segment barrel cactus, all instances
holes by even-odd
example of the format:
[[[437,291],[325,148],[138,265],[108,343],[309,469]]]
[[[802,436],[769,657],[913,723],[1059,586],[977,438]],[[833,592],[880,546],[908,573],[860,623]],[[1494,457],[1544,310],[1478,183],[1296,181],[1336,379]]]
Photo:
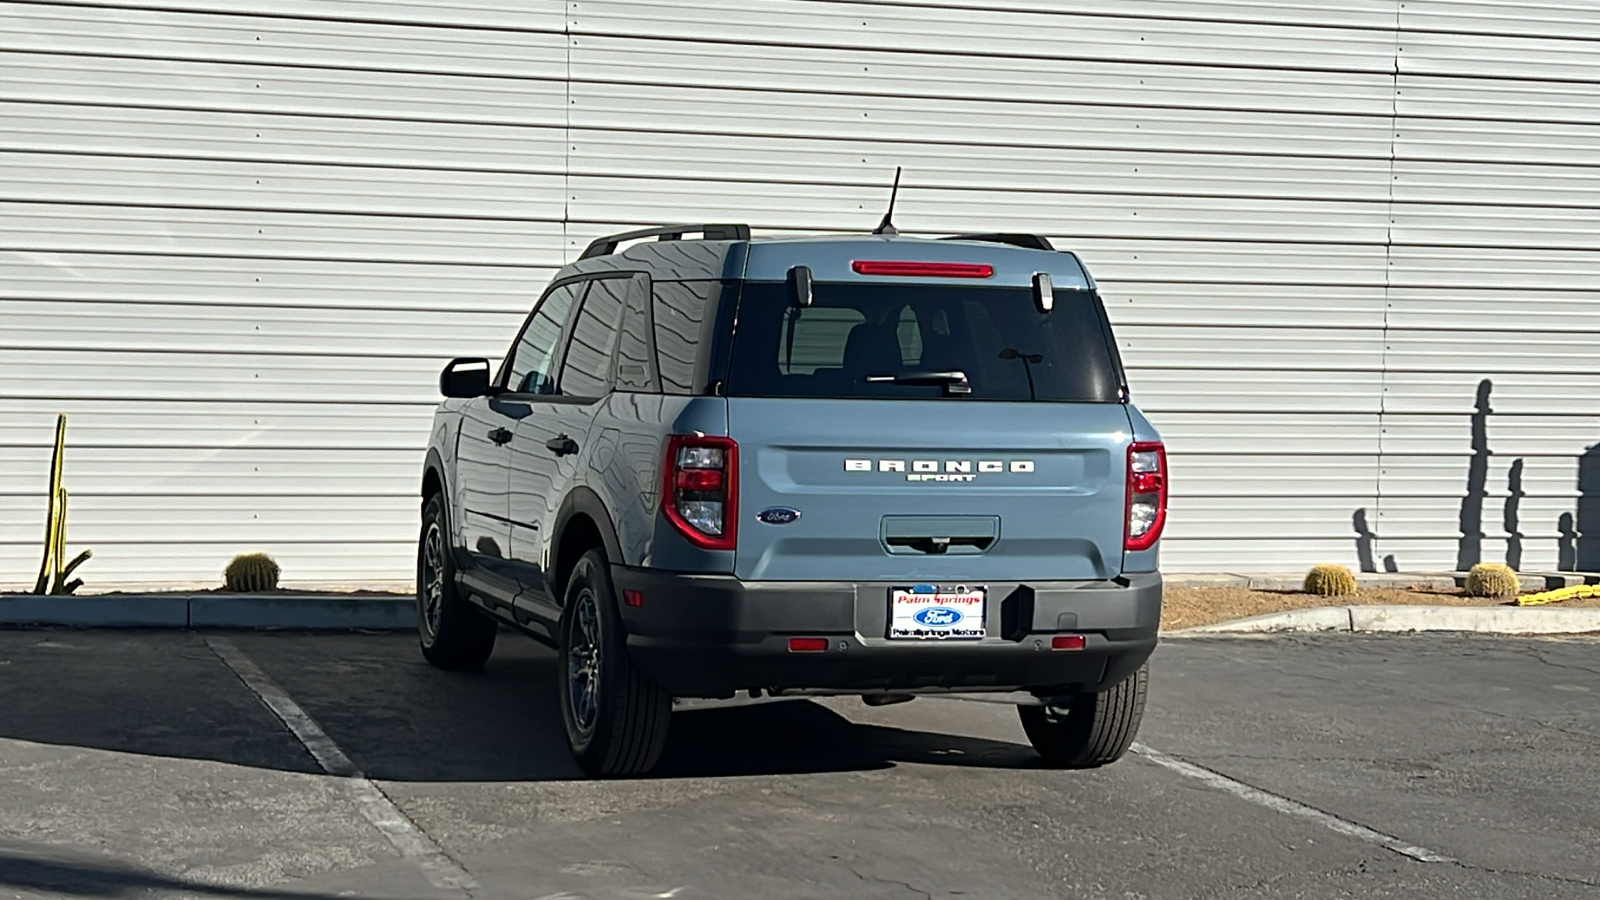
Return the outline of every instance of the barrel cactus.
[[[1479,563],[1470,569],[1465,579],[1465,591],[1469,596],[1495,598],[1508,598],[1517,596],[1520,592],[1520,581],[1516,572],[1507,565],[1496,563]]]
[[[1354,575],[1346,567],[1330,564],[1324,564],[1313,567],[1306,576],[1303,587],[1305,593],[1323,596],[1344,596],[1356,593],[1357,585]]]
[[[231,592],[255,592],[276,590],[281,569],[276,562],[263,552],[237,555],[225,568],[225,589]]]

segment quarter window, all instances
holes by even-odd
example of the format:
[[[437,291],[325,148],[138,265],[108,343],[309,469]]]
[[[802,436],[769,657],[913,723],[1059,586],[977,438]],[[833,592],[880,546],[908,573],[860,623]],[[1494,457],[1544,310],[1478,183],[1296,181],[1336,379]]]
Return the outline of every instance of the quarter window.
[[[615,390],[629,392],[658,392],[652,377],[653,362],[650,352],[651,321],[649,308],[650,294],[650,279],[644,275],[636,275],[629,283],[616,354]]]
[[[663,393],[685,395],[692,393],[695,385],[697,353],[701,343],[704,320],[711,292],[721,285],[718,281],[696,282],[660,282],[655,284],[654,317],[658,367]]]

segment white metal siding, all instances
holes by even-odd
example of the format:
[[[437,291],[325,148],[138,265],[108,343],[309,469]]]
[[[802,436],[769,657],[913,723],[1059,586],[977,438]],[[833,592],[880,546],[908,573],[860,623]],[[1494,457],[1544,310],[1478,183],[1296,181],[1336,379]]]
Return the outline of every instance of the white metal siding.
[[[1168,437],[1177,487],[1164,563],[1168,571],[1297,569],[1320,560],[1357,561],[1356,513],[1404,570],[1451,568],[1458,556],[1477,384],[1491,380],[1483,557],[1505,558],[1508,473],[1522,459],[1523,568],[1554,568],[1562,514],[1575,512],[1579,455],[1600,438],[1596,200],[1600,189],[1600,11],[1583,2],[1128,0],[1091,13],[1046,0],[888,2],[807,0],[494,0],[433,4],[347,0],[166,0],[158,4],[0,2],[0,585],[24,584],[37,566],[52,415],[69,413],[70,542],[95,548],[90,584],[210,581],[235,551],[267,549],[292,581],[366,583],[409,579],[421,452],[440,365],[452,355],[499,355],[548,276],[597,233],[657,221],[747,221],[760,230],[848,230],[875,223],[895,164],[908,168],[896,221],[907,231],[1034,230],[1080,252],[1100,280],[1140,402]]]

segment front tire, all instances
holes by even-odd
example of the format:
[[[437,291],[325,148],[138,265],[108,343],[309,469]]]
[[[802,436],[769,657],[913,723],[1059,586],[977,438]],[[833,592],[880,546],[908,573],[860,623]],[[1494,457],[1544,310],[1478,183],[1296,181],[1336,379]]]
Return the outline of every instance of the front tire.
[[[1018,706],[1019,716],[1030,742],[1050,767],[1076,769],[1097,767],[1115,762],[1124,755],[1136,736],[1145,706],[1148,683],[1148,668],[1147,664],[1126,680],[1103,692],[1079,694],[1065,710],[1044,706]]]
[[[610,777],[644,774],[654,767],[666,742],[672,699],[633,666],[630,660],[605,557],[599,549],[589,551],[577,562],[567,583],[560,630],[559,690],[562,716],[571,752],[581,768],[591,776]]]
[[[449,550],[449,534],[440,495],[434,495],[425,503],[418,551],[417,574],[417,603],[419,640],[423,656],[437,668],[454,671],[473,671],[482,667],[491,655],[498,631],[498,624],[461,596],[455,582],[455,574]]]

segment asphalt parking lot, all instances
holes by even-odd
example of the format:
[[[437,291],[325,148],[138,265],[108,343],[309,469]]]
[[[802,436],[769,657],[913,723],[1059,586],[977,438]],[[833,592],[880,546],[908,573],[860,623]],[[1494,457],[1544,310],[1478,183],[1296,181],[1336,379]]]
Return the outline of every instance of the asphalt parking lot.
[[[875,710],[849,699],[680,714],[661,771],[646,780],[600,783],[581,780],[566,753],[554,704],[552,653],[508,633],[484,673],[452,675],[427,668],[405,635],[22,630],[0,632],[0,897],[407,898],[805,898],[1600,897],[1600,642],[1419,636],[1167,640],[1153,663],[1154,696],[1137,754],[1101,771],[1041,770],[1009,706],[930,699]],[[303,712],[318,754],[346,760],[366,777],[330,776],[258,692]]]

